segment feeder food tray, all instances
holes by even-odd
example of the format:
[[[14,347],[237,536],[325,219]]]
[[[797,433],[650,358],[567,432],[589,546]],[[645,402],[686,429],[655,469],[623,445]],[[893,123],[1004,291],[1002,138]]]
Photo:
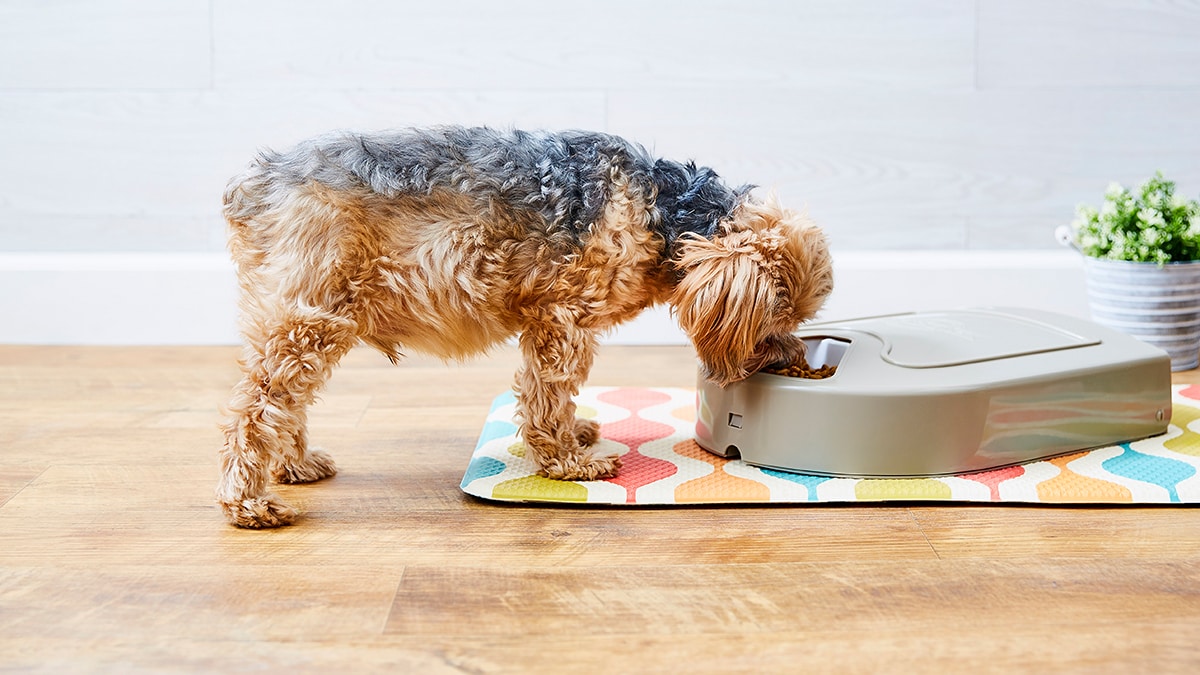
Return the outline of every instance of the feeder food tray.
[[[909,313],[808,325],[796,334],[806,343],[809,368],[834,365],[834,375],[823,379],[805,379],[761,372],[723,388],[699,378],[696,435],[699,444],[712,453],[766,468],[820,475],[870,477],[926,476],[976,472],[1165,433],[1171,416],[1170,360],[1165,352],[1130,337],[1081,319],[1033,310],[1004,308]]]

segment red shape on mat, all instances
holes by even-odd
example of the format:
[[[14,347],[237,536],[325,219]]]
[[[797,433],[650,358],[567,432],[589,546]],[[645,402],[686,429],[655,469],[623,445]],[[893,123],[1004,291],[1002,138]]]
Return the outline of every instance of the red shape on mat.
[[[1179,393],[1181,396],[1195,400],[1200,400],[1200,385],[1190,385],[1180,390]]]
[[[1024,475],[1025,471],[1023,466],[1017,465],[978,473],[966,474],[959,476],[961,478],[974,481],[986,485],[990,491],[990,499],[993,501],[1000,501],[1000,497],[998,487],[1002,482]]]
[[[672,476],[678,471],[678,467],[673,463],[663,460],[646,456],[635,450],[632,450],[621,457],[622,465],[618,476],[604,481],[626,488],[626,503],[636,503],[636,492],[641,487]]]
[[[621,457],[622,466],[618,475],[605,481],[624,487],[627,493],[627,503],[636,503],[636,489],[672,475],[679,470],[674,463],[640,454],[638,448],[644,443],[668,437],[674,432],[674,428],[656,421],[644,419],[637,414],[639,410],[671,400],[667,394],[646,389],[616,389],[596,396],[600,401],[630,410],[631,416],[618,421],[601,425],[601,437],[626,445],[630,450]]]
[[[671,397],[664,392],[639,388],[620,388],[600,393],[597,397],[598,400],[615,406],[624,408],[635,414],[642,409],[669,401]]]

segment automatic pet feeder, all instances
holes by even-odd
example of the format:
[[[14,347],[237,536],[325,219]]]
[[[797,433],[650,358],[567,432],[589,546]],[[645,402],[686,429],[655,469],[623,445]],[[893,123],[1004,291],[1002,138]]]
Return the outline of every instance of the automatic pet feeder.
[[[724,389],[699,378],[696,434],[698,443],[712,453],[762,467],[818,475],[872,477],[930,476],[977,472],[1164,433],[1171,417],[1170,360],[1164,351],[1082,319],[1026,309],[971,309],[890,315],[808,325],[796,334],[806,342],[809,367],[836,366],[835,374],[825,379],[805,379],[759,372]]]

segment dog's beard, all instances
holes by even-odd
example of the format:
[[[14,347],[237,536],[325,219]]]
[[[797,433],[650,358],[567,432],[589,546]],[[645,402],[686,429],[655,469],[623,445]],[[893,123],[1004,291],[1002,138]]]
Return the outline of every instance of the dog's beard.
[[[739,372],[723,376],[723,369],[715,364],[701,363],[705,378],[724,386],[744,379],[765,368],[774,367],[782,367],[793,364],[805,355],[805,344],[801,339],[789,333],[769,335],[758,343],[748,359],[742,364]]]
[[[745,370],[751,374],[764,368],[789,365],[803,357],[805,353],[805,345],[801,339],[789,333],[787,334],[771,335],[759,343],[745,366]]]

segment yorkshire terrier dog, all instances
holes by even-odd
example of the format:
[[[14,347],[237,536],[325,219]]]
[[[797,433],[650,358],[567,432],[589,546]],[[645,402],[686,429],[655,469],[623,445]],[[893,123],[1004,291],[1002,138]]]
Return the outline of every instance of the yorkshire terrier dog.
[[[263,528],[289,524],[298,514],[269,491],[269,478],[284,483],[310,483],[337,472],[330,456],[307,445],[306,410],[342,355],[362,340],[396,361],[403,347],[453,360],[477,355],[517,334],[522,363],[515,377],[518,419],[527,455],[548,478],[594,480],[616,475],[620,458],[588,449],[600,438],[597,423],[576,418],[573,397],[588,375],[600,334],[656,303],[667,302],[694,346],[705,377],[719,384],[734,382],[771,363],[791,362],[804,353],[793,331],[817,312],[832,288],[831,262],[824,235],[806,217],[750,195],[750,187],[729,188],[708,168],[653,158],[645,149],[614,136],[580,131],[553,133],[446,127],[373,134],[338,133],[306,142],[287,153],[265,152],[224,193],[224,214],[231,229],[229,245],[238,275],[245,352],[240,362],[243,375],[226,410],[218,501],[229,520],[238,527]]]

